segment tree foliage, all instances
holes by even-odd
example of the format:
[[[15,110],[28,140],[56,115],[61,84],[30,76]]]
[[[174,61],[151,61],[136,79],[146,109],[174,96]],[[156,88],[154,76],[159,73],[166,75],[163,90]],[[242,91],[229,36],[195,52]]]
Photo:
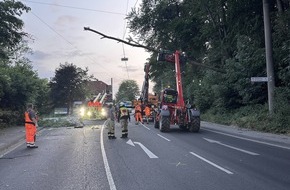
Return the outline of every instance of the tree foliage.
[[[172,51],[178,50],[186,52],[188,58],[186,64],[183,65],[183,81],[184,93],[187,98],[194,100],[203,112],[212,109],[218,108],[229,111],[241,108],[245,106],[261,104],[267,104],[267,87],[265,83],[251,83],[249,78],[266,76],[265,44],[264,35],[263,10],[263,0],[246,0],[242,1],[228,0],[143,0],[139,9],[133,9],[128,16],[130,30],[135,34],[137,41],[141,41],[148,46],[152,46],[157,49],[161,48]],[[273,42],[273,51],[276,85],[280,90],[275,94],[279,97],[282,88],[289,90],[290,71],[289,67],[290,37],[289,23],[290,17],[290,0],[270,0],[269,3],[271,19]],[[156,83],[154,89],[158,91],[163,86],[167,83],[174,86],[174,75],[170,63],[156,62],[156,54],[153,53],[149,63],[152,65],[150,72],[151,79]],[[215,70],[191,64],[190,60],[212,66]],[[284,100],[286,104],[289,105],[289,101]]]
[[[86,84],[88,80],[89,82],[90,76],[88,76],[88,69],[82,69],[73,64],[66,63],[64,64],[60,64],[59,69],[58,67],[55,71],[55,75],[50,82],[51,93],[51,97],[54,105],[55,107],[62,106],[66,107],[70,110],[74,101],[78,100],[82,100],[86,98]]]
[[[11,51],[13,51],[16,46],[22,41],[24,37],[28,36],[28,34],[22,31],[23,25],[24,27],[24,23],[19,17],[24,13],[22,12],[26,12],[30,11],[30,8],[24,5],[22,2],[13,0],[5,0],[0,2],[0,59],[8,59],[8,55],[7,54]]]
[[[46,110],[48,101],[47,96],[49,90],[48,85],[48,81],[44,79],[40,79],[36,71],[34,71],[30,62],[25,56],[30,50],[27,45],[27,41],[28,34],[22,31],[24,23],[19,17],[25,12],[27,12],[31,9],[18,1],[10,0],[5,0],[0,2],[0,127],[2,125],[6,127],[13,124],[23,124],[23,119],[22,115],[25,109],[27,103],[32,103],[36,105],[41,113]]]
[[[116,102],[125,101],[133,101],[136,97],[136,96],[140,95],[140,93],[138,85],[136,81],[132,80],[123,80],[120,85],[117,93],[116,94]]]
[[[130,30],[135,33],[137,38],[142,41],[147,45],[170,50],[172,51],[181,50],[187,53],[189,59],[209,64],[226,72],[220,73],[207,70],[203,68],[191,65],[187,62],[185,68],[183,77],[184,87],[188,93],[187,96],[197,99],[209,99],[204,96],[212,98],[212,106],[223,106],[230,109],[253,103],[264,103],[266,99],[267,90],[263,84],[250,84],[250,76],[266,76],[265,61],[265,56],[263,16],[263,2],[259,0],[248,0],[244,1],[224,0],[143,0],[139,10],[132,10],[128,16]],[[275,68],[277,71],[279,84],[286,84],[289,74],[287,67],[289,67],[289,25],[287,25],[287,18],[289,23],[289,1],[270,1],[270,9],[273,21],[274,48],[277,55],[275,59],[277,63]],[[162,80],[174,84],[174,73],[171,65],[163,63],[157,63],[154,58],[151,61],[151,78],[159,87]],[[207,92],[209,87],[214,94],[207,95],[202,93],[202,97],[198,97],[199,92]],[[278,13],[277,2],[282,3],[283,10]],[[193,81],[202,81],[201,85],[194,85]],[[279,82],[282,78],[287,80]]]

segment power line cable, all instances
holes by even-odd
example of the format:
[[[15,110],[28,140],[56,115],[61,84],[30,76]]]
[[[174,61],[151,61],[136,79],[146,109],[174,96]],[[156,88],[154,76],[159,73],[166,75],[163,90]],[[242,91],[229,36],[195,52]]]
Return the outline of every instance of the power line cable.
[[[32,15],[33,15],[49,28],[51,30],[55,33],[62,39],[67,43],[77,50],[79,51],[77,52],[83,52],[72,43],[68,40],[62,35],[58,32],[52,27],[42,19],[33,12],[31,10]],[[85,56],[88,58],[94,63],[101,67],[105,70],[108,70],[105,68],[101,65],[96,62],[92,57],[88,56]],[[112,77],[106,72],[104,72],[108,75],[106,76]],[[117,78],[121,79],[124,77],[120,77],[120,76]],[[113,74],[112,72],[112,75],[116,75],[116,73]],[[78,54],[82,56],[82,55],[78,53]]]
[[[107,11],[99,10],[84,8],[77,7],[64,5],[49,3],[40,2],[27,0],[23,0],[23,1],[36,4],[48,5],[53,6],[63,7],[66,8],[75,9],[87,11],[100,12],[110,14],[122,15],[123,16],[127,14],[122,13]]]
[[[124,20],[124,25],[123,40],[124,40],[126,32],[127,27],[127,23],[125,18]],[[127,61],[125,60],[126,71],[127,73],[128,79],[130,79],[128,70]],[[124,43],[122,43],[123,55],[125,59],[125,56],[126,58],[125,53]],[[127,0],[126,13],[127,15],[128,8],[129,0]]]

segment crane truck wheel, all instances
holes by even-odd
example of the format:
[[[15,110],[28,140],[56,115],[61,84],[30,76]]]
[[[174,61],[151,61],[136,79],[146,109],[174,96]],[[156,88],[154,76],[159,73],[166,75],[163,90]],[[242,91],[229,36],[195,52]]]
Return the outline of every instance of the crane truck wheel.
[[[170,131],[170,118],[167,116],[160,116],[159,127],[160,131],[162,132],[166,132]]]
[[[199,132],[200,128],[200,117],[193,117],[189,126],[189,131],[192,132]]]

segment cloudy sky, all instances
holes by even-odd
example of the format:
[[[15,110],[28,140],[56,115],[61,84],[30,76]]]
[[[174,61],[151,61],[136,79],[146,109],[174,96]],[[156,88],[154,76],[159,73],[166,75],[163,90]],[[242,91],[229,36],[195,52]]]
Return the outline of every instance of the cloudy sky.
[[[54,76],[55,70],[60,64],[64,64],[65,62],[72,63],[83,69],[88,68],[90,74],[94,75],[94,77],[108,84],[111,84],[111,78],[113,78],[114,95],[118,89],[120,82],[127,79],[136,80],[141,90],[144,77],[144,64],[149,55],[144,49],[128,46],[109,39],[101,39],[101,36],[89,31],[84,31],[84,27],[89,27],[110,36],[125,39],[128,35],[132,36],[126,28],[126,14],[134,7],[138,8],[142,0],[20,0],[26,5],[30,7],[32,11],[23,14],[22,19],[25,23],[25,31],[32,35],[33,40],[31,40],[29,45],[32,49],[34,53],[30,57],[34,68],[38,73],[41,78],[50,78]],[[121,61],[121,57],[128,57],[128,62]]]

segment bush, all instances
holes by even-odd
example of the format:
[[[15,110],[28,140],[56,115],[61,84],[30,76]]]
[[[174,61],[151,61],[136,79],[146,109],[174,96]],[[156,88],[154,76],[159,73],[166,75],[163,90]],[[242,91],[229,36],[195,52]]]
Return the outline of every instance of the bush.
[[[24,115],[19,113],[18,111],[2,110],[0,110],[0,127],[8,127],[14,125],[20,125],[20,124],[24,125]]]
[[[275,133],[286,134],[290,134],[290,113],[289,115],[290,110],[285,102],[278,98],[277,97],[277,102],[276,107],[278,107],[273,115],[269,115],[268,110],[268,104],[262,105],[257,105],[245,106],[238,109],[232,110],[226,110],[222,108],[213,108],[209,110],[201,116],[203,120],[223,124],[229,125],[233,125],[244,128],[248,128],[254,130]]]

